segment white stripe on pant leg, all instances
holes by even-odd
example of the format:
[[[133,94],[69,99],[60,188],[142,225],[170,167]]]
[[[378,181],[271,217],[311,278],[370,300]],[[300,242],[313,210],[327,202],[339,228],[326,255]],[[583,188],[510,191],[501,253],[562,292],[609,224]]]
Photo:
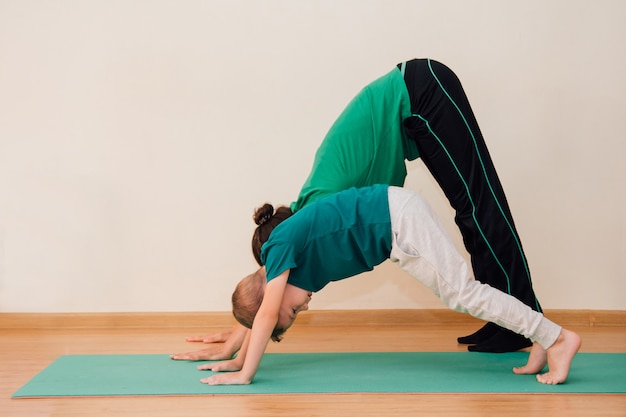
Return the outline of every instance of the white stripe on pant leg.
[[[469,266],[457,249],[450,237],[425,201],[417,194],[408,190],[396,187],[389,187],[389,202],[392,230],[392,249],[390,259],[398,264],[406,272],[417,279],[434,292],[446,306],[456,311],[469,313],[475,317],[495,323],[540,343],[545,349],[552,345],[560,333],[561,328],[515,298],[490,286],[476,281]]]

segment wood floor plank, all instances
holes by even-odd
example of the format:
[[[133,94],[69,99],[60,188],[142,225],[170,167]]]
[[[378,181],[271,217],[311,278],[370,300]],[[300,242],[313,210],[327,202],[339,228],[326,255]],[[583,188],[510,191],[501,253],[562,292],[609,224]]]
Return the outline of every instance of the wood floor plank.
[[[173,353],[199,349],[202,344],[184,342],[185,336],[223,331],[228,328],[225,322],[208,327],[171,328],[168,324],[162,328],[123,328],[37,329],[0,328],[0,415],[14,417],[112,415],[126,417],[199,416],[216,415],[224,417],[237,416],[291,416],[296,415],[319,416],[405,416],[410,415],[471,416],[578,416],[599,415],[613,417],[626,417],[626,395],[620,395],[428,394],[366,394],[221,396],[178,397],[53,398],[49,399],[10,399],[10,395],[47,365],[63,354],[144,353]],[[433,324],[357,325],[318,325],[319,321],[313,317],[296,323],[281,343],[271,343],[268,351],[281,352],[356,351],[463,351],[466,347],[457,345],[456,337],[473,331],[478,327],[472,322],[437,326]],[[572,328],[583,336],[582,352],[626,352],[626,327],[589,325]]]

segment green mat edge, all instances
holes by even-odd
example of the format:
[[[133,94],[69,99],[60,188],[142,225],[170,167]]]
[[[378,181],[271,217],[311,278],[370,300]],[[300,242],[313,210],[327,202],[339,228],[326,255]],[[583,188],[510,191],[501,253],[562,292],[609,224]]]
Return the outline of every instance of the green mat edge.
[[[186,362],[170,360],[168,355],[160,354],[136,354],[62,355],[37,374],[13,394],[11,398],[61,398],[84,397],[153,396],[236,395],[354,394],[359,393],[405,394],[412,393],[434,393],[451,394],[458,393],[523,394],[527,393],[538,394],[545,393],[574,394],[626,394],[626,353],[579,353],[574,359],[570,376],[565,384],[550,386],[537,383],[534,375],[514,375],[516,385],[520,384],[523,388],[514,390],[468,389],[443,390],[433,389],[379,389],[351,390],[305,389],[294,384],[291,388],[270,392],[266,388],[271,385],[274,379],[270,373],[275,360],[282,361],[290,359],[320,357],[326,360],[349,357],[377,357],[381,355],[387,357],[410,357],[434,356],[440,359],[433,362],[434,368],[443,369],[445,365],[441,358],[462,356],[472,360],[469,364],[487,360],[489,369],[486,371],[503,380],[513,375],[510,370],[502,369],[502,363],[512,362],[507,365],[517,366],[523,364],[527,358],[528,352],[516,352],[504,354],[457,352],[321,352],[317,353],[278,353],[266,354],[253,384],[244,386],[209,386],[199,383],[199,378],[211,375],[210,371],[197,371],[194,367],[210,361]],[[194,389],[176,393],[152,392],[139,393],[137,389],[130,393],[94,394],[45,394],[30,393],[32,384],[37,385],[37,378],[65,358],[74,359],[85,359],[96,358],[135,359],[139,358],[152,359],[168,364],[180,364],[195,370],[195,378],[185,379],[182,384],[195,383]],[[606,369],[620,378],[614,389],[578,389],[577,386],[589,385],[597,375],[583,374],[578,375],[583,369],[577,370],[577,363],[584,362],[590,358],[614,358],[617,366],[611,366]],[[288,364],[288,374],[298,375],[302,370],[298,364]],[[306,382],[306,377],[295,377],[302,381]],[[458,372],[462,377],[463,371]],[[358,374],[359,379],[363,376]]]

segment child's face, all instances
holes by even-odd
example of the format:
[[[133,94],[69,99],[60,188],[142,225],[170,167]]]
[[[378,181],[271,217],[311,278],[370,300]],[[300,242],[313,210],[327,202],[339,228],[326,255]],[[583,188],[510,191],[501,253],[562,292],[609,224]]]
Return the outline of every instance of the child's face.
[[[308,303],[311,301],[312,293],[287,283],[284,293],[279,314],[278,322],[276,327],[280,329],[287,330],[292,325],[295,320],[297,315],[300,311],[304,311],[308,310]]]

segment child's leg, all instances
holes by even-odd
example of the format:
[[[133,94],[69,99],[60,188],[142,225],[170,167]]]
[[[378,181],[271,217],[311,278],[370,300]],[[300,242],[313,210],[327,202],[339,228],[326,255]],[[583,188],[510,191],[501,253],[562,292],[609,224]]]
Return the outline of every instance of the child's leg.
[[[537,375],[537,380],[542,383],[547,384],[558,384],[564,382],[568,375],[572,359],[580,347],[581,343],[580,337],[575,333],[563,328],[555,343],[546,350],[539,343],[534,343],[530,353],[528,361],[525,366],[514,368],[513,372],[517,374],[538,374],[545,366],[547,361],[549,371],[543,374]]]
[[[571,359],[578,348],[573,337],[568,337],[570,332],[564,331],[557,325],[515,298],[490,286],[475,280],[469,267],[432,211],[423,199],[411,191],[390,186],[389,193],[389,201],[393,238],[391,260],[398,263],[400,267],[432,290],[446,306],[456,311],[468,313],[475,317],[495,323],[516,333],[521,334],[538,343],[533,348],[529,362],[520,373],[539,372],[548,360],[549,365],[556,367],[547,374],[546,381],[562,382],[562,378],[566,377]]]

